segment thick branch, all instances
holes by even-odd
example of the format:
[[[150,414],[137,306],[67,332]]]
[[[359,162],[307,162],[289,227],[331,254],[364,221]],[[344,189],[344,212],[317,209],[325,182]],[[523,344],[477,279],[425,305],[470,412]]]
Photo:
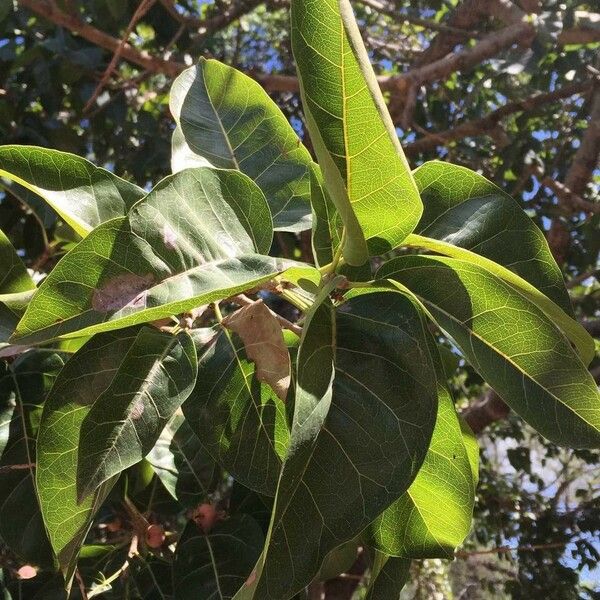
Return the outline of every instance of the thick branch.
[[[79,17],[68,14],[60,10],[54,3],[47,0],[18,0],[19,5],[25,7],[34,13],[77,34],[98,46],[114,53],[118,51],[121,41],[82,21]],[[159,57],[152,56],[146,52],[137,50],[129,44],[124,44],[120,51],[120,56],[130,62],[139,66],[152,73],[162,73],[174,78],[187,66],[173,61],[167,61]]]
[[[511,102],[481,118],[463,123],[451,129],[442,132],[429,134],[425,137],[407,145],[405,149],[408,154],[412,155],[433,149],[437,146],[461,139],[484,135],[495,128],[502,119],[515,113],[523,111],[532,111],[549,103],[591,90],[592,86],[591,82],[583,82],[569,85],[547,93],[539,93],[523,100]]]
[[[573,200],[582,197],[588,184],[592,177],[600,156],[600,85],[596,85],[592,96],[589,123],[566,176],[563,188],[568,191],[568,194],[555,190],[562,209],[568,213],[574,212],[581,209],[581,205]],[[559,218],[553,218],[548,235],[548,242],[556,260],[560,264],[565,263],[570,242],[570,235],[564,222]]]
[[[473,403],[461,413],[464,418],[475,434],[479,434],[492,423],[506,418],[510,412],[510,408],[492,389],[481,398]]]

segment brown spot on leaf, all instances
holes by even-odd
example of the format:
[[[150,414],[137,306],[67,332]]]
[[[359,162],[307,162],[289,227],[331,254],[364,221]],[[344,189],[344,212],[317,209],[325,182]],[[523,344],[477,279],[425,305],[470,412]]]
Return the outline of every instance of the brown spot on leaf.
[[[267,383],[275,392],[279,398],[285,401],[291,381],[291,362],[280,325],[263,301],[259,300],[250,305],[245,306],[223,320],[223,324],[241,338],[245,348],[248,359],[254,362],[256,369],[256,376],[259,381]]]
[[[133,420],[137,420],[140,419],[143,413],[145,408],[144,403],[141,399],[138,398],[135,402],[131,410],[131,411],[130,415]]]
[[[103,313],[115,312],[126,307],[143,307],[146,303],[147,290],[153,282],[154,278],[152,274],[141,276],[130,273],[123,273],[104,282],[100,288],[95,290],[92,297],[92,307],[95,311]]]
[[[246,581],[244,585],[247,587],[251,586],[255,581],[257,576],[256,569],[254,569],[249,576]]]

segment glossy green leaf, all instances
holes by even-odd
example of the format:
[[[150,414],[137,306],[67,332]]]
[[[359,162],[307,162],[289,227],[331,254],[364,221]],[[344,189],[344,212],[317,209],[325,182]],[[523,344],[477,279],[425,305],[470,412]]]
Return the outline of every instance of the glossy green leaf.
[[[85,236],[93,229],[105,221],[125,215],[129,209],[147,193],[141,188],[130,183],[78,156],[68,153],[50,149],[31,146],[13,146],[0,146],[0,175],[16,182],[39,195],[81,236]]]
[[[189,400],[183,406],[184,414],[202,444],[227,472],[242,484],[260,493],[273,496],[277,486],[283,458],[286,452],[289,436],[284,402],[277,395],[271,386],[258,378],[256,364],[249,358],[244,344],[238,335],[219,325],[220,331],[214,343],[200,358],[197,385]],[[263,345],[261,351],[268,352]]]
[[[37,567],[52,568],[53,564],[52,550],[45,529],[34,485],[35,439],[41,408],[48,390],[63,364],[63,359],[55,352],[34,350],[20,356],[10,365],[0,362],[0,540],[20,559]]]
[[[97,399],[101,397],[122,374],[122,369],[127,369],[126,359],[130,351],[140,340],[139,334],[144,331],[136,328],[123,331],[106,333],[96,336],[69,360],[58,377],[45,403],[38,436],[36,483],[45,524],[55,553],[67,581],[71,579],[78,553],[96,512],[106,497],[115,480],[109,482],[79,504],[77,498],[77,476],[78,450],[81,439],[82,424]]]
[[[172,163],[174,172],[190,167],[206,165],[231,169],[238,169],[254,180],[263,191],[271,209],[275,228],[281,230],[298,231],[310,228],[309,183],[308,168],[311,162],[310,155],[283,114],[259,83],[233,68],[214,60],[201,59],[198,65],[183,72],[174,83],[171,93],[170,107],[177,124],[173,139],[173,152]]]
[[[437,399],[434,365],[426,341],[426,322],[419,308],[405,295],[388,291],[377,291],[354,296],[335,311],[326,298],[305,323],[298,360],[298,383],[290,447],[281,476],[267,546],[257,566],[255,582],[240,591],[235,600],[289,598],[309,583],[318,572],[324,559],[331,550],[352,539],[408,489],[424,459],[434,427]]]
[[[369,528],[372,545],[385,554],[409,558],[451,558],[455,550],[464,540],[470,530],[477,482],[477,468],[473,470],[472,465],[478,463],[478,449],[476,440],[466,424],[462,427],[455,410],[453,400],[443,381],[438,381],[439,395],[438,415],[430,446],[420,471],[408,491],[386,510]]]
[[[587,366],[595,355],[594,341],[581,324],[566,313],[563,309],[530,283],[515,272],[498,263],[464,248],[442,241],[411,233],[405,241],[405,245],[424,249],[471,263],[502,279],[518,293],[525,296],[539,308],[560,328],[573,344],[582,360]]]
[[[424,207],[424,212],[415,233],[462,247],[472,251],[510,269],[541,291],[565,311],[570,316],[574,315],[561,271],[553,257],[543,233],[510,196],[483,176],[467,168],[438,161],[430,161],[417,168],[413,174],[421,195]]]
[[[453,339],[473,366],[508,404],[543,435],[555,443],[572,447],[600,447],[600,395],[593,379],[560,330],[528,297],[501,279],[475,264],[451,258],[427,256],[407,256],[394,259],[379,269],[378,277],[391,279],[407,287],[424,305],[438,323]]]
[[[139,332],[107,389],[96,399],[82,422],[78,454],[77,481],[78,496],[80,500],[92,493],[102,484],[129,467],[139,462],[153,447],[167,423],[191,392],[195,384],[197,372],[197,360],[195,346],[190,336],[185,331],[175,336],[150,328],[143,328]]]
[[[318,167],[314,166],[311,170],[311,200],[313,224],[312,229],[312,245],[315,262],[319,267],[323,267],[331,263],[342,241],[343,224],[338,212],[325,187],[322,175]]]
[[[257,254],[268,252],[272,235],[269,212],[263,195],[251,180],[239,172],[201,168],[181,172],[164,180],[141,202],[132,209],[127,218],[114,219],[97,228],[60,261],[40,287],[18,327],[15,338],[19,342],[36,343],[61,336],[77,337],[159,319],[247,290],[270,279],[295,263]]]
[[[35,284],[11,243],[5,234],[0,229],[0,347],[4,346],[12,334],[23,312],[22,307],[14,302],[20,298],[24,298],[24,306],[29,302],[31,290],[35,290]]]
[[[410,575],[410,567],[411,561],[406,559],[389,556],[376,551],[373,563],[369,584],[365,598],[365,600],[400,600],[400,593],[409,579]]]
[[[178,543],[173,568],[174,590],[174,600],[227,600],[233,597],[239,588],[246,582],[263,547],[264,537],[260,527],[253,518],[247,515],[235,515],[215,524],[209,532],[204,532],[193,522],[188,523]]]
[[[35,285],[25,266],[17,254],[11,243],[5,234],[0,229],[0,294],[10,294],[24,292],[28,290],[35,289]]]
[[[185,507],[191,508],[206,500],[211,490],[216,471],[216,466],[214,460],[204,448],[186,420],[182,414],[176,413],[164,429],[156,443],[146,458],[168,492]]]
[[[359,266],[367,261],[369,254],[381,254],[399,245],[406,236],[413,231],[421,215],[422,207],[417,189],[372,69],[348,0],[293,0],[291,4],[292,46],[299,76],[304,112],[311,137],[329,191],[346,229],[343,253],[347,264]]]

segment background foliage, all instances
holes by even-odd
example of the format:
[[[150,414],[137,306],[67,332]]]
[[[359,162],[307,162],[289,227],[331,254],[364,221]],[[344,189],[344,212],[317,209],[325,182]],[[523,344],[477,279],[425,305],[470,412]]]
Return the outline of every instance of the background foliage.
[[[399,135],[413,167],[437,157],[478,170],[515,197],[542,228],[567,279],[577,317],[598,340],[600,333],[599,233],[600,210],[598,156],[600,150],[599,17],[595,3],[524,0],[441,1],[357,0],[353,5]],[[271,94],[302,136],[304,129],[290,47],[287,3],[283,0],[180,1],[166,0],[0,0],[0,138],[3,144],[32,144],[74,152],[110,169],[117,163],[121,174],[143,187],[169,173],[170,141],[174,123],[168,107],[168,91],[175,75],[202,56],[216,58],[253,76]],[[545,441],[511,413],[468,366],[449,362],[453,392],[480,441],[482,461],[473,533],[452,565],[441,561],[415,562],[407,598],[599,598],[600,520],[596,452],[562,450]],[[79,236],[23,187],[2,185],[0,227],[20,250],[27,266],[39,273],[48,271]],[[140,467],[135,498],[139,509],[151,509],[162,522],[169,523],[168,475],[146,487],[148,474]],[[13,579],[14,557],[0,550],[10,593],[22,598],[47,598],[52,583],[39,576],[29,581]],[[156,597],[161,564],[132,563],[128,586],[136,587],[144,598]],[[120,542],[132,514],[117,507],[94,530],[99,539]],[[355,587],[364,564],[350,566],[350,577],[335,579],[314,592],[329,599],[344,598]],[[311,243],[305,234],[278,234],[275,240],[284,254],[309,259]],[[123,562],[123,550],[107,556],[89,554],[90,575],[115,572]],[[52,383],[27,380],[41,399]],[[589,367],[596,379],[600,379],[599,357]],[[194,443],[181,429],[178,433],[183,447]],[[42,359],[56,361],[56,372],[62,364],[59,354]],[[23,381],[34,365],[22,364]],[[0,511],[4,529],[10,516]],[[35,405],[27,413],[35,421]],[[162,461],[156,451],[150,461]]]

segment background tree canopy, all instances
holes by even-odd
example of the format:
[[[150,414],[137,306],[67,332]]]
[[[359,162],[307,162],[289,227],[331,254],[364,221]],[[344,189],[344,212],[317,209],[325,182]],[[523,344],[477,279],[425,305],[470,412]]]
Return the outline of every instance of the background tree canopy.
[[[399,136],[413,168],[436,157],[477,170],[513,196],[542,229],[565,276],[577,318],[596,339],[600,339],[600,169],[600,13],[596,2],[511,0],[357,0],[352,4]],[[215,58],[250,75],[272,95],[309,148],[291,51],[288,2],[281,0],[0,0],[0,132],[2,144],[30,144],[77,153],[110,170],[119,165],[119,174],[144,187],[168,174],[174,121],[169,111],[168,93],[175,76],[202,57]],[[407,598],[600,598],[600,501],[597,451],[562,450],[542,438],[510,411],[473,370],[449,351],[446,365],[455,396],[483,451],[473,532],[454,562],[414,561]],[[32,271],[47,271],[79,238],[76,232],[25,188],[3,182],[0,198],[0,225]],[[346,598],[357,586],[365,566],[359,560],[348,572],[316,589],[314,598]],[[277,233],[276,242],[284,255],[310,260],[310,234]],[[10,590],[15,598],[47,598],[38,578]],[[155,598],[156,574],[140,567],[136,572],[147,598]],[[597,382],[600,378],[599,353],[589,367]],[[1,565],[11,567],[11,556],[0,547]]]

